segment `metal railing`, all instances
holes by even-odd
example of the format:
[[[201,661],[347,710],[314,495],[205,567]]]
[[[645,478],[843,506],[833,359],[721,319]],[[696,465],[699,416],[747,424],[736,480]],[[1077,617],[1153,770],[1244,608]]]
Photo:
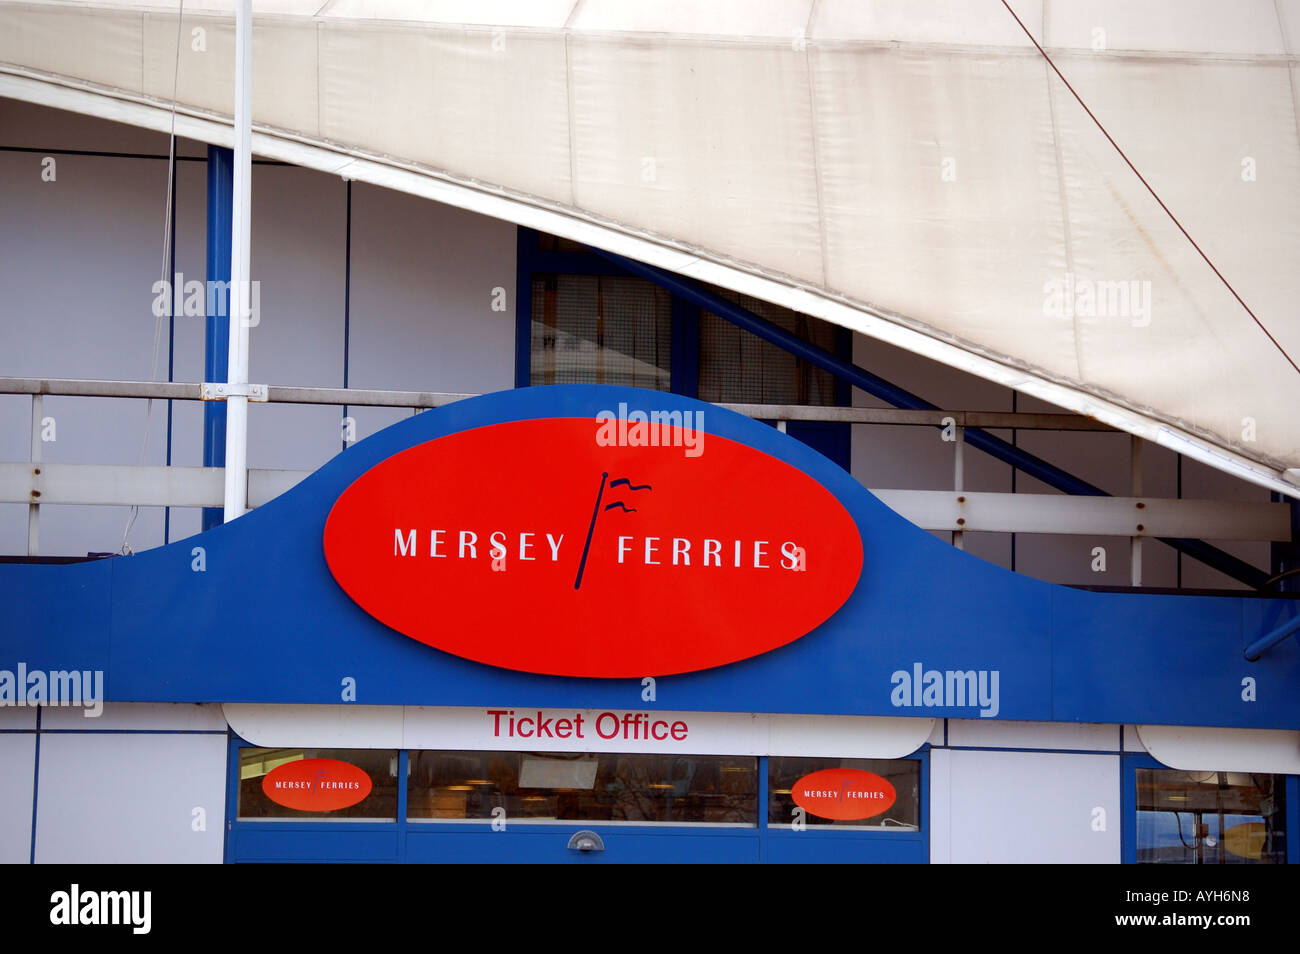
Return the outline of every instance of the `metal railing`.
[[[1100,422],[1072,414],[739,404],[716,405],[751,418],[774,421],[782,431],[787,423],[808,421],[943,428],[954,447],[953,491],[869,489],[887,505],[924,529],[950,532],[959,548],[967,531],[1076,534],[1129,537],[1131,544],[1131,583],[1141,585],[1141,544],[1147,537],[1195,537],[1282,542],[1290,539],[1290,506],[1280,503],[1148,498],[1141,495],[1141,441],[1133,437],[1131,498],[964,491],[963,427],[1067,431],[1114,431]],[[218,507],[223,502],[223,468],[57,464],[41,461],[41,426],[44,396],[202,401],[220,398],[216,387],[199,383],[183,383],[4,377],[0,379],[0,394],[31,396],[31,451],[29,461],[0,463],[0,502],[28,504],[28,555],[38,553],[40,506],[54,504],[177,507]],[[258,399],[270,403],[411,409],[413,413],[450,404],[476,395],[455,393],[269,385]],[[249,470],[249,507],[265,503],[306,477],[311,471]]]

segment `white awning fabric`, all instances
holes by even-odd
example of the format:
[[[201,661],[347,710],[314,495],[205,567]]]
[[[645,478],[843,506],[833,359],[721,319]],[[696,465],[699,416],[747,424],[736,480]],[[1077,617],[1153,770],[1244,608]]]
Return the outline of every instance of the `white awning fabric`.
[[[1107,140],[999,0],[256,0],[254,37],[254,151],[455,204],[583,241],[810,313],[1082,413],[1276,490],[1300,496],[1300,376]],[[1011,6],[1150,186],[1286,352],[1300,362],[1300,120],[1297,109],[1300,0],[1186,0],[1133,4],[1118,0],[1012,0]],[[232,5],[198,0],[179,7],[163,2],[0,2],[0,95],[166,129],[175,72],[180,134],[228,145],[234,69]]]

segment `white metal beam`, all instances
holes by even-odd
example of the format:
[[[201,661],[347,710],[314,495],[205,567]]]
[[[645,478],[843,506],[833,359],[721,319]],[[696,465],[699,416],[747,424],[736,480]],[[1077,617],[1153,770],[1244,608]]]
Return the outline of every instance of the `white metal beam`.
[[[875,489],[870,492],[908,520],[928,530],[1039,533],[1134,537],[1186,537],[1217,540],[1289,541],[1289,504],[1262,502],[1074,496],[1051,494],[928,491]]]
[[[0,463],[0,502],[39,503],[43,505],[72,505],[191,507],[214,507],[222,505],[224,497],[224,470],[220,468],[74,464],[62,463]],[[309,471],[255,469],[248,472],[247,500],[254,507],[267,503],[309,475]]]
[[[719,403],[715,406],[757,419],[785,421],[816,421],[867,424],[943,426],[948,418],[960,427],[1005,428],[1069,431],[1113,431],[1110,427],[1092,419],[1073,414],[953,410],[909,410],[905,409],[774,404]],[[229,392],[229,384],[17,377],[0,376],[0,394],[53,395],[91,397],[140,398],[175,400],[224,400]],[[418,408],[439,407],[479,395],[464,393],[271,385],[249,385],[251,400],[281,403]]]

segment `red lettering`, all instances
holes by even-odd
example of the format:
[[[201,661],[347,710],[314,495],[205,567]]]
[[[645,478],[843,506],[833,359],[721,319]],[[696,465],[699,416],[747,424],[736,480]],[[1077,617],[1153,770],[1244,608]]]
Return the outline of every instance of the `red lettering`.
[[[550,727],[553,720],[549,718],[545,719],[542,718],[542,712],[538,711],[537,716],[537,727],[536,736],[540,738],[544,735],[548,738],[554,738],[551,732]]]
[[[554,732],[556,737],[565,739],[569,738],[572,733],[572,722],[568,719],[556,719]]]
[[[662,720],[659,720],[654,722],[650,728],[651,735],[656,740],[665,740],[668,735],[668,723]],[[658,734],[661,726],[664,730],[664,734]]]
[[[584,738],[583,731],[583,717],[581,713],[575,713],[575,736],[580,739]]]
[[[500,720],[501,716],[506,714],[508,710],[488,710],[486,713],[494,717],[494,736],[500,736]]]
[[[604,712],[597,717],[596,724],[596,730],[599,736],[604,739],[609,739],[613,738],[618,734],[619,728],[619,720],[617,716],[610,712]],[[613,726],[607,734],[603,729],[604,721],[607,718],[613,722]]]
[[[686,723],[680,720],[674,722],[671,727],[671,734],[673,739],[677,741],[682,741],[686,739],[688,731],[688,727]]]
[[[518,727],[518,735],[521,737],[529,737],[533,735],[531,728],[526,732],[524,728],[525,723],[529,723],[530,728],[534,720],[526,717],[519,718],[517,723]]]

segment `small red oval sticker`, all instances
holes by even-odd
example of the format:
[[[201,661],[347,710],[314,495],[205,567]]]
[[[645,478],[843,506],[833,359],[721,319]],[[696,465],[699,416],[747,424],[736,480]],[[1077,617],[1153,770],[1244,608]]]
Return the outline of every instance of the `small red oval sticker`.
[[[282,764],[263,777],[262,790],[273,802],[295,810],[314,812],[329,812],[349,807],[365,799],[372,791],[372,781],[368,773],[356,766],[346,762],[330,759],[301,759]]]
[[[771,455],[724,437],[663,424],[653,444],[612,443],[606,420],[547,418],[495,424],[451,434],[404,450],[371,468],[341,494],[326,521],[323,544],[330,571],[343,590],[368,613],[399,632],[454,655],[509,669],[548,675],[637,678],[701,670],[749,658],[796,640],[826,620],[850,597],[862,570],[863,550],[856,523],[834,495],[810,476]]]
[[[864,770],[848,768],[834,768],[816,771],[800,778],[790,790],[794,802],[810,814],[823,818],[838,820],[860,820],[876,816],[888,810],[896,801],[896,792],[892,784],[885,778]]]

